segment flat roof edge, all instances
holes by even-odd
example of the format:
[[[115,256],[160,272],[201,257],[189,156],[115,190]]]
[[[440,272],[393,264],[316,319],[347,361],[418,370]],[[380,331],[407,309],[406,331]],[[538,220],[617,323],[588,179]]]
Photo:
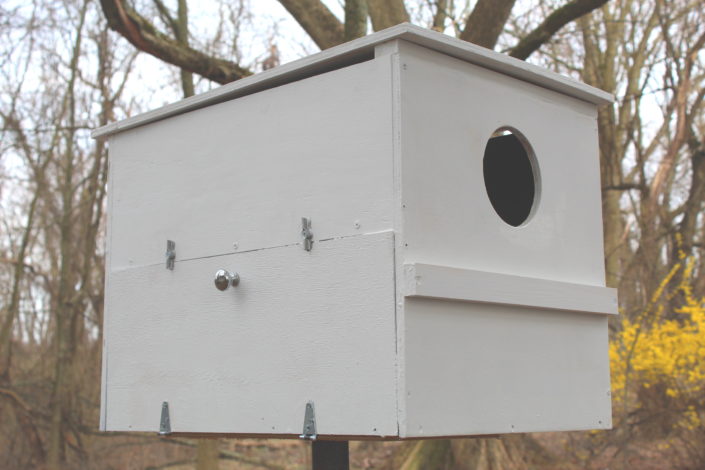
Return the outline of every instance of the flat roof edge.
[[[335,67],[355,63],[374,53],[374,46],[395,39],[405,40],[464,61],[556,91],[596,105],[610,104],[615,100],[611,94],[570,78],[494,51],[433,31],[405,23],[363,37],[355,40],[230,83],[208,91],[123,120],[94,129],[90,135],[94,138],[103,138],[120,132],[191,111],[261,91],[322,73]]]
[[[522,60],[434,31],[412,25],[408,25],[411,27],[409,31],[399,34],[399,38],[461,60],[510,76],[583,100],[596,105],[604,105],[613,103],[615,98],[612,94],[569,77],[526,62]]]

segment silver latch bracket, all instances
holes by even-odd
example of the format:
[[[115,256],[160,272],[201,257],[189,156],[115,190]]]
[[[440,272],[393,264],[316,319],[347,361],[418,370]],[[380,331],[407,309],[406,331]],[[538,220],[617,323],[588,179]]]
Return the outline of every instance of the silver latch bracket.
[[[158,434],[163,436],[171,434],[170,418],[169,411],[169,407],[168,402],[165,401],[162,403],[161,414],[159,432]]]
[[[303,429],[302,433],[299,437],[302,439],[311,440],[316,440],[317,435],[314,406],[313,402],[309,401],[306,405],[305,410]]]
[[[175,242],[171,240],[167,240],[166,259],[166,268],[170,270],[174,270],[174,264],[176,255],[175,250]]]
[[[313,234],[311,230],[311,218],[302,217],[302,228],[303,246],[306,251],[311,251],[313,243]]]

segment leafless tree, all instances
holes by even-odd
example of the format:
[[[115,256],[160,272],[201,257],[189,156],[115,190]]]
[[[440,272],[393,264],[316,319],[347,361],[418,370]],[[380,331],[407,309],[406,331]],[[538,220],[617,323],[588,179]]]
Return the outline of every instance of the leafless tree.
[[[220,459],[258,468],[286,468],[235,442],[160,440],[153,436],[99,435],[96,431],[102,331],[104,205],[108,164],[105,143],[90,141],[89,130],[142,110],[147,98],[134,94],[135,63],[149,56],[168,65],[174,74],[164,76],[160,84],[187,98],[212,84],[228,83],[279,63],[283,42],[298,40],[279,36],[275,27],[261,34],[265,52],[257,58],[243,53],[241,31],[255,23],[246,0],[218,1],[216,27],[209,25],[207,34],[193,20],[200,7],[196,2],[157,0],[37,0],[0,4],[0,208],[0,450],[0,468],[107,468],[106,454],[115,466],[160,468],[191,463],[204,470],[216,468]],[[537,0],[529,3],[512,0],[341,0],[340,11],[319,0],[278,0],[316,46],[323,50],[369,33],[409,20],[575,77],[615,94],[618,102],[600,110],[599,119],[606,267],[609,285],[619,287],[622,307],[626,315],[641,311],[666,271],[684,254],[694,257],[699,274],[705,240],[703,201],[705,197],[705,56],[705,11],[697,0]],[[534,437],[498,440],[427,441],[395,446],[387,468],[421,469],[521,469],[555,460]],[[600,438],[572,436],[574,452],[559,456],[587,467],[611,454],[627,455],[643,424],[640,417],[616,415],[617,430]],[[699,275],[696,289],[705,293],[705,276]]]

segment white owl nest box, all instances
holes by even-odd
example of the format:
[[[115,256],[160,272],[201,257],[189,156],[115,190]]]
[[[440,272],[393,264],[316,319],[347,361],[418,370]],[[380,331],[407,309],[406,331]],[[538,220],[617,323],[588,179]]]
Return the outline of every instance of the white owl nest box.
[[[393,439],[607,428],[611,425],[607,316],[617,313],[616,292],[605,287],[596,117],[598,106],[611,102],[609,94],[518,60],[407,23],[94,131],[94,136],[109,139],[110,165],[101,427],[105,430],[295,437],[302,433],[307,402],[316,410],[305,433],[327,438]]]

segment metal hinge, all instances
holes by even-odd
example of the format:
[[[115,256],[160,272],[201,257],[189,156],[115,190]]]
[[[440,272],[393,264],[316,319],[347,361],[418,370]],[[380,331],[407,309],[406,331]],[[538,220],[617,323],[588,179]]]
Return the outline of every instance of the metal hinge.
[[[302,233],[304,249],[307,251],[311,251],[313,243],[313,234],[311,230],[311,219],[302,216]]]
[[[169,411],[169,407],[168,402],[164,401],[162,404],[160,424],[159,431],[158,435],[167,435],[171,434],[170,418]]]
[[[312,401],[310,401],[306,404],[303,428],[302,434],[299,437],[302,439],[312,440],[316,440],[317,436],[316,424],[315,420],[314,405]]]
[[[174,264],[176,255],[175,250],[175,242],[171,240],[167,240],[166,259],[166,268],[170,270],[174,270]]]

